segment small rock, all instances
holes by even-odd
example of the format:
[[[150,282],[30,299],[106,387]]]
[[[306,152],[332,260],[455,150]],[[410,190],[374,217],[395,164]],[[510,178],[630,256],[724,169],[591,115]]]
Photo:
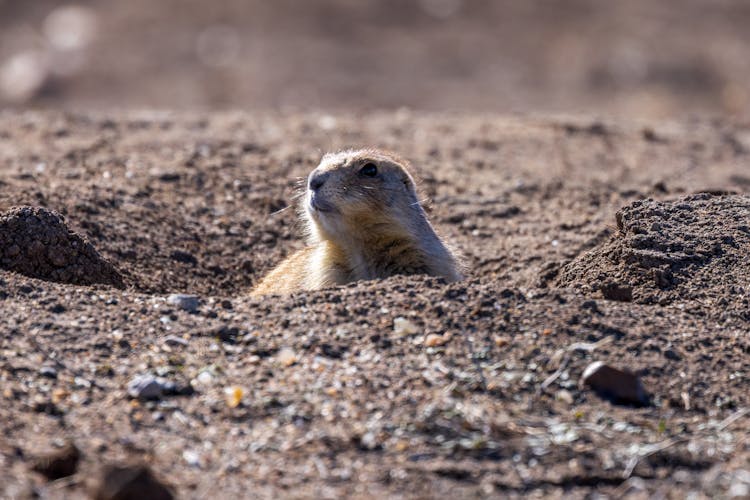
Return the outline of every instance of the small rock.
[[[297,362],[297,356],[295,352],[291,349],[287,348],[283,348],[277,353],[276,360],[281,366],[286,367],[293,365]]]
[[[395,334],[401,336],[416,334],[419,331],[417,326],[409,320],[403,317],[396,317],[393,322],[393,329]]]
[[[53,405],[58,405],[63,402],[66,398],[70,396],[70,393],[64,389],[60,388],[57,388],[52,391],[51,401]]]
[[[183,338],[174,335],[170,335],[164,338],[164,344],[175,347],[176,346],[188,346],[188,341]]]
[[[193,295],[183,294],[170,294],[167,299],[167,303],[175,306],[189,313],[193,313],[197,312],[200,305],[200,300],[197,296]]]
[[[142,375],[131,380],[128,384],[128,393],[131,397],[141,399],[159,399],[163,393],[162,387],[156,379],[157,378],[150,375]]]
[[[82,377],[75,377],[74,380],[74,386],[77,388],[82,388],[86,389],[91,387],[92,383],[88,380]]]
[[[211,372],[207,370],[202,370],[198,375],[195,380],[199,385],[203,385],[205,386],[209,385],[213,382],[214,378]]]
[[[498,336],[494,338],[494,342],[497,347],[504,347],[509,344],[510,341],[507,338]]]
[[[427,347],[438,347],[443,345],[447,343],[450,339],[450,335],[429,334],[425,337],[424,344]]]
[[[199,453],[191,450],[185,450],[183,453],[183,458],[188,465],[192,467],[201,467],[201,459]]]
[[[39,372],[42,376],[49,378],[56,379],[58,374],[56,369],[54,367],[48,366],[42,366]]]
[[[129,382],[127,387],[128,393],[132,398],[147,400],[159,399],[166,395],[173,395],[179,393],[176,384],[161,377],[155,377],[149,374],[145,374],[136,377]]]
[[[238,386],[231,386],[224,389],[225,397],[227,405],[231,408],[235,408],[241,404],[244,393],[244,389]]]
[[[32,465],[32,470],[41,474],[49,480],[55,480],[75,474],[81,455],[80,451],[72,442],[68,442],[65,446],[49,454],[40,457],[35,460]]]
[[[170,500],[174,498],[170,489],[156,478],[146,465],[127,465],[123,466],[109,465],[102,471],[100,479],[91,492],[92,497],[96,500],[146,499],[161,500]]]
[[[642,385],[641,381],[635,374],[612,367],[600,361],[592,363],[585,369],[581,379],[582,384],[587,385],[593,389],[602,397],[609,399],[617,403],[632,404],[638,406],[644,406],[649,404],[649,397]]]
[[[376,435],[372,432],[368,432],[360,437],[359,442],[360,447],[364,450],[375,450],[381,447],[381,446],[377,439]]]
[[[564,403],[568,405],[572,405],[574,401],[572,394],[568,390],[562,389],[555,393],[555,399]]]

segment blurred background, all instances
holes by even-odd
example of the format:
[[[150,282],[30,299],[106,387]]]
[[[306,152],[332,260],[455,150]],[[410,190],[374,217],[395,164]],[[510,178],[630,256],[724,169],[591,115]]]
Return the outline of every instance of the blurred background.
[[[743,0],[572,0],[562,1],[540,0],[149,0],[64,2],[40,0],[0,0],[0,107],[91,109],[95,108],[356,110],[408,107],[420,110],[581,112],[651,118],[703,115],[750,116],[750,2]]]

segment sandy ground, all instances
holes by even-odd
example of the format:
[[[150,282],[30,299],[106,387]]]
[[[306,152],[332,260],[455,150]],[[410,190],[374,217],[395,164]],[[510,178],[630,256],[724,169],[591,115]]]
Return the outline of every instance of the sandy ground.
[[[244,113],[0,113],[0,312],[0,460],[2,497],[81,497],[97,485],[105,464],[143,463],[179,497],[393,497],[653,495],[680,499],[686,495],[740,497],[750,494],[749,338],[750,248],[750,125],[728,121],[600,121],[589,118],[400,112],[351,115]],[[465,281],[449,285],[427,277],[401,277],[294,296],[251,299],[244,294],[270,267],[301,245],[290,203],[298,180],[315,166],[323,151],[361,145],[389,148],[412,160],[429,215],[440,233],[459,249],[471,272]],[[579,383],[584,369],[595,360],[637,373],[649,397],[640,407],[613,401]],[[32,468],[43,469],[38,460],[71,441],[82,455],[75,474],[50,482]],[[163,377],[163,394],[149,401],[132,398],[127,386],[137,376]],[[198,295],[198,307],[188,312],[167,299],[175,292]]]

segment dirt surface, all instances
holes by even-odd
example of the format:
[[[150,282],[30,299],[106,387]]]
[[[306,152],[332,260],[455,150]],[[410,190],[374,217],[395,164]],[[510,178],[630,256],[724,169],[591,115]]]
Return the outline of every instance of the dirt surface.
[[[121,274],[125,289],[104,285],[82,286],[0,269],[0,425],[0,497],[83,497],[90,491],[107,491],[135,478],[168,497],[154,477],[180,497],[402,497],[652,495],[746,497],[750,492],[750,351],[748,295],[750,125],[737,121],[600,121],[589,118],[400,112],[367,114],[121,113],[100,114],[0,113],[0,221],[14,220],[12,206],[42,207],[64,215],[47,226],[81,235]],[[449,284],[428,277],[399,277],[288,297],[248,298],[244,293],[274,264],[301,245],[290,203],[299,180],[313,168],[324,151],[357,146],[385,147],[412,161],[430,217],[439,232],[459,249],[471,272],[464,282]],[[650,399],[643,408],[614,404],[578,382],[586,367],[597,360],[636,373]],[[76,473],[50,482],[34,470],[50,454],[71,444],[81,453]],[[145,374],[178,388],[142,400],[132,395],[132,380]],[[170,293],[198,295],[197,311],[182,310]],[[151,470],[123,466],[143,462]]]

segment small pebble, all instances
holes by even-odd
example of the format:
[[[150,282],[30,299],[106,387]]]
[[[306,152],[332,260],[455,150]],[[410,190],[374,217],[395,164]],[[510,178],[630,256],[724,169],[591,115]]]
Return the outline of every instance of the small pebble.
[[[601,396],[618,403],[631,404],[639,406],[644,406],[649,404],[649,397],[637,375],[608,365],[600,361],[589,364],[583,374],[581,380],[582,384],[587,385],[593,389]]]
[[[57,405],[64,401],[71,394],[64,389],[57,388],[52,391],[52,395],[51,400],[54,405]]]
[[[448,335],[429,334],[425,337],[424,344],[427,347],[436,347],[441,346],[445,344],[450,340],[450,336]]]
[[[186,346],[188,345],[188,341],[181,337],[176,336],[172,335],[170,335],[164,338],[164,342],[166,345],[173,346]]]
[[[237,386],[231,386],[224,389],[227,406],[234,408],[238,407],[241,403],[244,395],[244,391],[241,387]]]
[[[175,384],[161,377],[155,377],[149,374],[146,374],[135,377],[129,382],[127,387],[128,393],[131,397],[144,400],[154,399],[158,399],[165,395],[174,394],[177,392]]]
[[[197,452],[190,450],[185,450],[183,453],[183,458],[188,465],[192,467],[201,467],[201,463],[200,456]]]
[[[49,378],[56,379],[58,374],[57,370],[53,367],[49,366],[42,366],[39,372],[42,376]]]
[[[199,385],[206,386],[212,384],[214,380],[214,376],[212,374],[209,370],[202,370],[197,376],[194,380],[195,383]]]
[[[190,313],[194,313],[197,312],[200,305],[200,298],[194,295],[182,294],[172,294],[167,297],[167,303],[168,303]]]
[[[564,403],[568,405],[572,405],[574,401],[572,394],[568,390],[562,389],[555,393],[555,399]]]
[[[92,384],[90,381],[82,377],[75,377],[74,380],[74,386],[77,388],[90,388]]]
[[[296,363],[298,359],[296,353],[292,349],[286,348],[282,348],[277,354],[276,359],[279,364],[284,367],[290,366]]]
[[[396,317],[393,322],[393,329],[395,334],[401,336],[416,334],[419,331],[417,326],[409,320],[403,317]]]
[[[507,338],[503,337],[494,337],[494,342],[497,347],[503,347],[509,344],[509,340]]]

